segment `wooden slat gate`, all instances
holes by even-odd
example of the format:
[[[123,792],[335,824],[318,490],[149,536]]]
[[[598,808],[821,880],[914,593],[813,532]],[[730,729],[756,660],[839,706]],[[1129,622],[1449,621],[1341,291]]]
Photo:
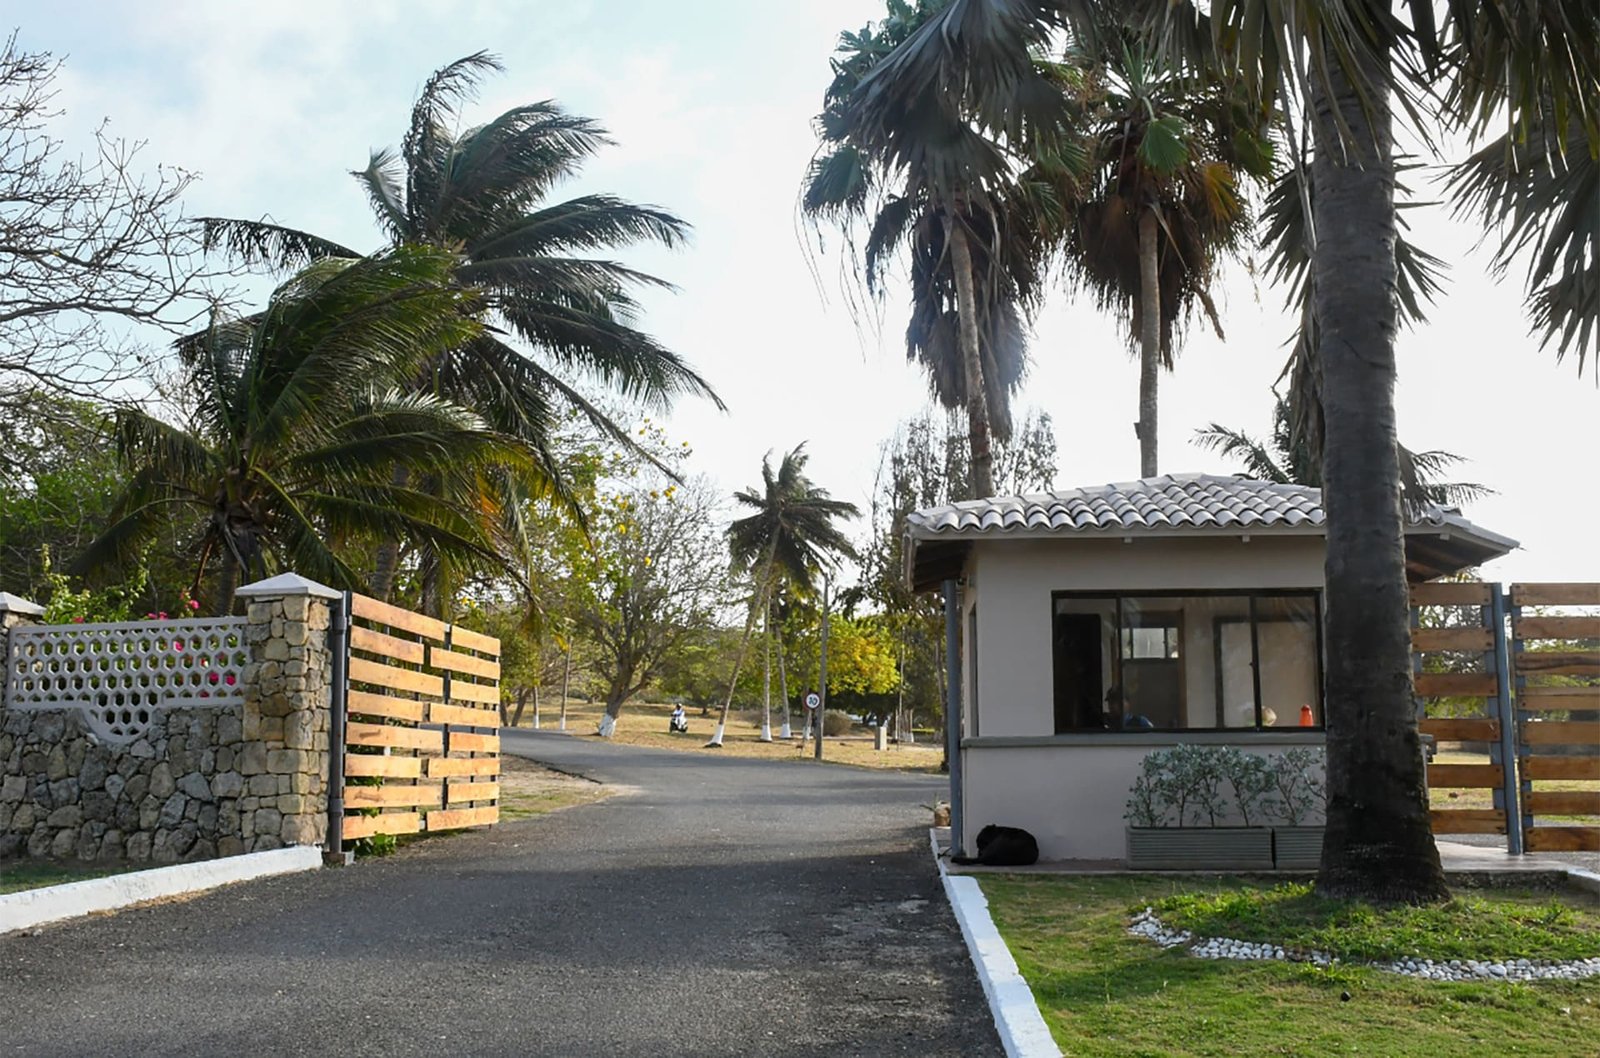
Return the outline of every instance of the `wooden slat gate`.
[[[1485,745],[1488,759],[1466,763],[1437,759],[1427,767],[1428,788],[1461,795],[1464,808],[1435,803],[1430,817],[1435,834],[1489,833],[1506,835],[1510,852],[1520,852],[1515,766],[1508,764],[1516,758],[1507,738],[1512,725],[1503,637],[1503,604],[1499,585],[1476,582],[1442,582],[1413,585],[1411,592],[1414,687],[1421,704],[1419,730],[1439,742],[1459,742]],[[1491,806],[1482,806],[1482,791],[1491,791]]]
[[[381,834],[393,835],[494,824],[499,818],[499,640],[358,594],[349,595],[349,612],[342,835],[345,841]]]
[[[1529,851],[1600,851],[1600,611],[1600,584],[1513,584],[1511,588],[1511,622],[1525,844]]]

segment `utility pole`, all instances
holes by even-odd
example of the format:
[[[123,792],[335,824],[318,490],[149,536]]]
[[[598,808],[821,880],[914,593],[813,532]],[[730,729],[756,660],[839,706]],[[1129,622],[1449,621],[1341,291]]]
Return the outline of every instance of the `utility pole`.
[[[814,724],[815,742],[815,760],[823,760],[823,736],[824,722],[827,706],[827,672],[830,607],[830,576],[825,571],[823,588],[819,670],[819,696],[821,700],[815,712]]]

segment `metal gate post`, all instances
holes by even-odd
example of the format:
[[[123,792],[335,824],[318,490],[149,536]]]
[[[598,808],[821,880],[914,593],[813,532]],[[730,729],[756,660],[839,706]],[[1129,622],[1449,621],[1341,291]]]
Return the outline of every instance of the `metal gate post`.
[[[1508,853],[1521,856],[1524,852],[1523,816],[1521,806],[1517,745],[1518,740],[1517,711],[1511,692],[1509,654],[1507,646],[1507,609],[1503,586],[1497,582],[1490,585],[1491,597],[1490,615],[1493,634],[1493,650],[1492,659],[1496,674],[1497,686],[1496,706],[1500,727],[1498,754],[1502,768],[1502,787],[1500,792],[1505,813]]]
[[[346,721],[348,709],[351,593],[346,591],[337,599],[330,602],[329,648],[331,657],[330,718],[328,728],[328,831],[324,846],[324,859],[340,865],[347,862],[343,847]]]

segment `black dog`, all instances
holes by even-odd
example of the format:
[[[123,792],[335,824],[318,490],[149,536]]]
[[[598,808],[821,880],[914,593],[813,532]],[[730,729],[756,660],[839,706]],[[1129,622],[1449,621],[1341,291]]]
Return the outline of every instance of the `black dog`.
[[[1037,862],[1039,855],[1036,839],[1028,831],[1018,828],[990,824],[981,829],[977,837],[977,856],[952,857],[951,862],[955,864],[979,864],[993,866],[1023,866]]]

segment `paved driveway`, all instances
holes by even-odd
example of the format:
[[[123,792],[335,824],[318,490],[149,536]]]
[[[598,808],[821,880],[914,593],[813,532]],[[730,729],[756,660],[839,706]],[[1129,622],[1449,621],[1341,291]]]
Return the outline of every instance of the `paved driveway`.
[[[0,939],[0,1054],[216,1054],[877,1055],[989,1055],[1000,1051],[977,981],[925,850],[926,804],[941,786],[931,777],[643,750],[552,734],[517,733],[506,735],[507,750],[631,788],[626,795],[538,819],[429,842],[385,861],[242,885],[187,900]]]

